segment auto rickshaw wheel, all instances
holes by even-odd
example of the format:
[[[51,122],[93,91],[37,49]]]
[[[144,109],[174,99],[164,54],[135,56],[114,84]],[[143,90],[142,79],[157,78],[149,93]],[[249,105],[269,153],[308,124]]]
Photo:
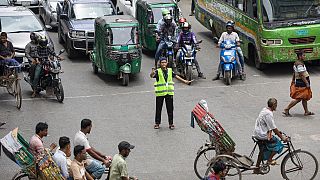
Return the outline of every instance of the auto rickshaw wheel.
[[[93,61],[92,64],[94,74],[98,74],[99,70],[98,68],[94,63]]]
[[[128,73],[125,73],[123,74],[122,83],[123,86],[128,86],[129,84],[129,74]]]

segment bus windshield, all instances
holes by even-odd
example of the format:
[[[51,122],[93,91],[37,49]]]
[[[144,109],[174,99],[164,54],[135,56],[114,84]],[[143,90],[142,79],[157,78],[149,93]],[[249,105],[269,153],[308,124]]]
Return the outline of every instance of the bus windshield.
[[[262,0],[262,4],[263,20],[265,24],[269,24],[283,22],[288,22],[305,21],[316,20],[320,18],[320,0],[302,0],[304,1],[298,0]]]

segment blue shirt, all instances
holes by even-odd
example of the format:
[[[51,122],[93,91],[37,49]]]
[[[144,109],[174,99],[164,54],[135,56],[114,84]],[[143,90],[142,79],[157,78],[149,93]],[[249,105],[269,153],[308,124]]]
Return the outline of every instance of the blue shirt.
[[[52,156],[54,157],[52,157],[55,162],[60,169],[63,176],[63,177],[68,178],[69,176],[67,165],[67,159],[66,155],[63,151],[59,150],[57,150],[55,154]]]

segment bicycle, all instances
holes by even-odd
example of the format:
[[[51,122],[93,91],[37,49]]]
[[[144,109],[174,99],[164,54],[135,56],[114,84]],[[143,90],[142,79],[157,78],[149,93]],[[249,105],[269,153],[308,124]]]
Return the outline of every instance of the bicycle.
[[[22,102],[22,96],[20,82],[20,78],[19,78],[17,69],[21,69],[21,65],[15,66],[4,65],[4,71],[3,76],[0,77],[0,87],[6,87],[7,91],[10,95],[14,96],[16,100],[16,106],[19,110],[21,108]]]
[[[208,164],[212,158],[214,158],[216,155],[216,149],[214,144],[211,140],[211,142],[209,142],[208,141],[198,149],[196,159],[195,157],[194,164],[194,170],[196,175],[199,179],[203,179],[203,175],[205,174]]]
[[[278,160],[280,157],[284,156],[284,157],[281,163],[281,174],[283,178],[287,180],[295,179],[299,179],[314,180],[318,172],[318,162],[315,156],[309,152],[304,150],[298,149],[296,150],[293,145],[289,136],[287,141],[284,145],[284,151],[277,156],[274,160]],[[213,168],[214,163],[220,160],[224,161],[227,167],[226,176],[227,179],[237,179],[242,180],[242,172],[255,169],[254,162],[252,158],[258,144],[258,139],[252,138],[255,144],[253,149],[250,154],[249,157],[240,155],[236,153],[232,152],[227,154],[223,154],[219,155],[211,160],[210,164],[204,176],[208,176],[209,172],[213,173],[212,166]],[[270,165],[264,159],[260,166],[260,171],[262,175],[269,173],[270,169]],[[302,170],[308,170],[307,165],[311,164],[314,166],[311,170],[306,173],[308,174],[303,174]]]

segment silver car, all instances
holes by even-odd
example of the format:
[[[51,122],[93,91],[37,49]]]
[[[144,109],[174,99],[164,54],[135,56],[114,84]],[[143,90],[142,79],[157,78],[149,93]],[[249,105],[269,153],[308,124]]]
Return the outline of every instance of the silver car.
[[[39,7],[39,15],[41,19],[46,24],[44,25],[49,25],[54,28],[57,28],[57,14],[56,9],[58,1],[59,2],[64,0],[45,0],[43,1],[42,2],[42,6]]]
[[[35,32],[38,34],[46,35],[47,39],[48,39],[49,45],[53,47],[53,43],[45,29],[45,28],[40,21],[32,11],[27,8],[21,7],[7,7],[5,8],[1,8],[0,13],[0,32],[7,32],[8,36],[8,40],[13,44],[15,51],[15,59],[24,65],[29,65],[26,57],[25,56],[25,47],[30,41],[30,32]]]

